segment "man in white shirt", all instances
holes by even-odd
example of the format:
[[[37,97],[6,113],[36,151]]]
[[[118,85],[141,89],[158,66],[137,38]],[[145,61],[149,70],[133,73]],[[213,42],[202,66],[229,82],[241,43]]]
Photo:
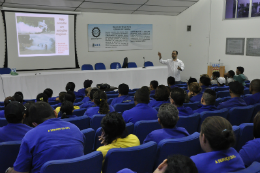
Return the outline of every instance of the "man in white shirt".
[[[177,84],[181,83],[180,71],[183,71],[184,69],[184,64],[181,60],[177,59],[178,53],[178,51],[173,51],[172,54],[172,59],[163,60],[160,52],[158,52],[159,59],[160,63],[165,64],[168,66],[168,77],[171,76],[175,78],[175,84]]]

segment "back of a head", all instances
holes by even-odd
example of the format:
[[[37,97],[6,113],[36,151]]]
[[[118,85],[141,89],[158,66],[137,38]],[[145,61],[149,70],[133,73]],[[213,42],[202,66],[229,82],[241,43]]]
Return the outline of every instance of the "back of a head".
[[[52,107],[47,103],[45,102],[38,102],[34,104],[30,107],[29,113],[31,118],[31,121],[36,123],[39,124],[43,123],[44,121],[49,119],[52,118],[56,118]]]
[[[90,93],[90,99],[93,100],[95,98],[93,96],[95,92],[99,91],[99,89],[97,88],[93,88]]]
[[[162,85],[159,85],[156,90],[155,93],[155,100],[158,101],[165,101],[169,100],[169,93],[170,95],[169,91],[166,86]]]
[[[109,106],[107,102],[107,96],[105,92],[100,90],[99,90],[95,92],[93,96],[94,102],[98,107],[99,105],[99,113],[101,114],[105,114],[109,113]]]
[[[189,86],[190,83],[197,82],[197,79],[193,78],[190,77],[187,83]]]
[[[253,128],[253,132],[254,138],[260,138],[260,111],[255,115],[253,123],[254,124]]]
[[[149,87],[145,86],[143,86],[139,89],[146,90],[149,92],[149,96],[150,95],[150,91]]]
[[[185,91],[181,88],[175,87],[177,88],[173,88],[171,91],[171,96],[170,94],[171,99],[173,99],[175,105],[179,107],[180,106],[182,106],[185,100]]]
[[[200,77],[200,82],[205,86],[210,86],[211,84],[210,78],[203,76]]]
[[[150,94],[148,90],[144,88],[140,88],[142,89],[137,90],[135,94],[134,101],[136,101],[138,103],[143,103],[148,104],[150,101],[150,96],[149,96]]]
[[[71,102],[74,103],[74,102],[76,98],[76,97],[73,91],[69,91],[65,94],[64,101],[66,100]]]
[[[216,72],[218,71],[214,72],[213,73],[213,77],[217,77],[216,78],[220,77],[220,72]]]
[[[92,89],[93,88],[89,87],[84,90],[85,92],[85,96],[89,95]]]
[[[158,85],[158,81],[154,80],[150,82],[150,86],[151,84],[153,88],[156,89],[157,88],[159,84]]]
[[[250,86],[252,91],[255,92],[260,92],[260,79],[255,79],[251,81]]]
[[[236,81],[232,82],[230,82],[229,85],[230,88],[229,88],[232,93],[239,96],[242,95],[243,95],[244,91],[244,87],[240,82]]]
[[[228,74],[231,75],[229,76],[233,78],[235,74],[236,73],[232,70],[231,70],[229,72],[228,70]]]
[[[221,150],[226,150],[235,145],[235,138],[232,126],[228,120],[222,117],[218,116],[210,116],[212,117],[207,117],[203,122],[201,126],[201,135],[204,134],[209,143],[211,148],[216,151]]]
[[[244,68],[240,66],[236,68],[238,69],[237,70],[242,74],[244,73]]]
[[[31,117],[29,112],[30,108],[33,104],[34,104],[36,103],[31,101],[26,103],[25,102],[24,106],[26,109],[24,113],[25,115],[25,117],[23,121],[23,124],[25,124],[31,127],[35,127],[32,125]]]
[[[91,87],[91,86],[93,82],[92,80],[85,80],[83,84],[84,85],[84,89],[85,88]]]
[[[204,74],[200,75],[200,77],[205,77],[210,78],[208,74]]]
[[[128,134],[123,132],[127,131],[126,130],[126,127],[125,122],[121,114],[120,114],[116,112],[113,112],[108,114],[102,119],[101,124],[101,126],[105,134],[105,143],[108,144],[112,143],[112,142],[118,138],[125,138]]]
[[[119,85],[118,90],[119,94],[124,95],[128,95],[129,90],[129,86],[128,85],[123,83],[124,84],[121,84]]]
[[[20,123],[22,122],[25,110],[25,107],[20,103],[16,101],[13,101],[5,107],[5,117],[8,123]]]
[[[36,100],[38,102],[44,102],[48,103],[48,96],[46,95],[47,94],[41,93],[37,95]]]
[[[62,115],[61,119],[69,117],[66,115],[72,115],[73,114],[74,106],[72,102],[68,101],[65,100],[62,104],[60,110]]]
[[[198,173],[198,172],[197,168],[195,164],[189,157],[182,155],[171,155],[173,156],[168,156],[167,161],[167,167],[164,173]]]
[[[19,95],[23,98],[21,99],[24,99],[23,93],[21,91],[17,91],[17,93],[16,91],[14,95]]]
[[[13,97],[9,96],[10,97],[6,97],[4,101],[4,105],[5,107],[10,103],[13,101],[15,101],[15,99]]]
[[[160,120],[160,122],[164,129],[165,128],[170,128],[170,129],[175,127],[179,118],[178,113],[179,115],[179,112],[177,108],[173,105],[169,103],[164,103],[166,104],[162,104],[159,109],[158,114],[159,115],[157,115]]]
[[[167,83],[172,86],[173,85],[175,85],[175,78],[171,76],[169,78],[168,76]]]
[[[23,103],[23,99],[21,95],[17,94],[16,93],[13,97],[15,100],[16,101],[20,103]]]
[[[74,93],[75,87],[75,83],[71,82],[68,82],[65,89],[66,89],[67,93],[69,91],[73,91]]]
[[[64,102],[65,97],[66,93],[67,92],[60,92],[59,95],[59,100],[61,103]]]
[[[221,77],[217,78],[217,81],[220,86],[224,86],[226,83],[226,79],[224,77]]]
[[[189,91],[190,91],[197,94],[201,92],[202,89],[201,88],[197,82],[192,82],[194,83],[190,83],[189,86]]]
[[[203,96],[202,96],[207,106],[208,105],[215,105],[216,99],[216,92],[211,89],[206,89],[203,94]]]
[[[50,98],[51,98],[53,94],[53,90],[49,88],[45,89],[43,93],[47,95],[49,99]]]

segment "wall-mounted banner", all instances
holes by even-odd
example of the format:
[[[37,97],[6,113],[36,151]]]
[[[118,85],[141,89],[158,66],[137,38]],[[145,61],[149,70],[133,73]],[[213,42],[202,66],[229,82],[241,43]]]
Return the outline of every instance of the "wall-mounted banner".
[[[107,51],[132,50],[144,50],[153,49],[153,25],[151,24],[88,24],[88,43],[89,51]]]

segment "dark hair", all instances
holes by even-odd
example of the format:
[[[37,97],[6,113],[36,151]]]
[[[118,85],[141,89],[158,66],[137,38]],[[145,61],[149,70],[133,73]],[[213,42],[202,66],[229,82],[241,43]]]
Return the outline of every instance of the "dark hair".
[[[206,105],[215,105],[216,99],[216,92],[211,89],[206,89],[203,94],[203,96],[202,96],[205,101]]]
[[[202,89],[197,82],[192,82],[194,83],[190,83],[189,86],[189,91],[193,92],[197,94],[201,92],[202,90]]]
[[[23,93],[21,91],[15,92],[14,96],[15,95],[19,95],[23,98],[21,99],[24,99]]]
[[[260,111],[258,112],[257,113],[254,118],[253,125],[254,123],[253,130],[253,134],[255,138],[260,138]]]
[[[31,127],[35,127],[32,125],[32,122],[29,110],[30,110],[30,107],[34,104],[36,103],[32,101],[28,102],[23,105],[26,107],[25,113],[25,117],[23,121],[23,124],[25,124]]]
[[[4,105],[5,107],[10,103],[13,101],[15,101],[15,99],[13,97],[9,96],[10,97],[6,97],[4,101]]]
[[[242,74],[244,73],[244,68],[240,66],[236,68],[238,69],[237,70]]]
[[[15,100],[16,101],[23,104],[23,99],[21,95],[17,94],[16,93],[13,97]]]
[[[157,115],[160,120],[160,122],[164,129],[165,128],[174,128],[176,126],[178,119],[179,115],[178,117],[179,112],[177,108],[173,105],[169,103],[164,103],[166,104],[162,104],[159,109],[158,114],[159,115]]]
[[[212,117],[207,117],[203,122],[201,126],[201,135],[204,134],[210,145],[213,150],[226,150],[235,145],[235,136],[233,131],[232,126],[229,121],[222,117],[218,116],[210,116]]]
[[[186,156],[182,155],[172,155],[167,157],[167,167],[164,173],[198,173],[198,170],[193,160]]]
[[[38,102],[36,103],[31,105],[29,112],[32,122],[34,122],[38,124],[39,124],[43,123],[46,119],[55,118],[54,110],[53,109],[48,103],[44,102]]]
[[[159,84],[158,85],[158,81],[154,80],[150,82],[150,86],[151,84],[153,88],[156,89],[157,88]]]
[[[193,78],[190,77],[187,83],[189,86],[190,83],[197,82],[197,79]]]
[[[74,102],[76,98],[76,97],[73,91],[69,91],[65,94],[64,101],[69,101],[73,103],[74,103]]]
[[[260,92],[260,79],[256,79],[252,80],[250,84],[251,90],[253,90],[255,92]]]
[[[136,101],[138,103],[143,103],[148,104],[150,102],[150,98],[149,94],[150,95],[149,91],[146,90],[148,89],[142,88],[138,90],[137,90],[135,94],[134,101]]]
[[[59,95],[59,102],[63,103],[65,98],[66,92],[60,92]]]
[[[53,90],[49,88],[45,89],[43,93],[47,95],[49,99],[50,98],[51,98],[53,94]]]
[[[8,123],[12,123],[16,124],[17,123],[21,123],[23,119],[25,109],[23,105],[21,105],[23,104],[16,101],[13,101],[12,104],[9,104],[5,107],[5,117]],[[9,109],[11,108],[17,110],[15,111],[16,113],[13,112],[13,113],[6,114],[7,113],[6,109],[10,108]],[[15,103],[19,103],[17,105],[13,104]],[[19,113],[18,111],[19,109]]]
[[[215,72],[212,73],[213,77],[217,77],[216,78],[220,77],[220,72],[215,71]]]
[[[70,91],[74,91],[75,89],[75,83],[71,82],[68,82],[65,88],[65,89],[67,92]]]
[[[95,92],[99,91],[99,89],[95,88],[93,88],[90,93],[90,99],[93,100],[95,98],[93,96]]]
[[[171,76],[167,78],[167,83],[170,85],[175,85],[175,78]]]
[[[236,95],[243,95],[244,91],[244,87],[240,82],[236,81],[232,82],[229,83],[230,91]]]
[[[74,107],[72,102],[68,101],[65,100],[62,104],[60,109],[61,115],[62,113],[61,119],[68,118],[70,118],[66,115],[72,115],[73,113]]]
[[[173,88],[171,91],[170,97],[173,99],[175,105],[178,106],[182,106],[185,100],[185,92],[182,88],[176,87],[177,88]]]
[[[84,88],[86,88],[91,87],[91,86],[93,82],[92,80],[85,80],[83,84]]]
[[[178,51],[174,50],[173,51],[174,53],[175,51],[178,56]]]
[[[38,102],[42,101],[48,103],[48,96],[46,94],[42,93],[41,93],[37,95],[36,100]]]
[[[201,77],[200,78],[200,82],[205,86],[210,86],[211,84],[211,82],[210,78],[203,76]]]
[[[150,95],[150,91],[149,87],[145,86],[143,86],[139,89],[146,90],[149,92],[149,96]]]
[[[118,88],[118,93],[122,95],[128,95],[129,90],[129,86],[126,84],[120,84]]]
[[[120,114],[116,112],[113,112],[108,114],[102,119],[101,124],[101,126],[104,133],[105,143],[106,144],[110,144],[115,140],[118,138],[124,138],[128,136],[128,133],[126,129],[126,125],[124,120],[121,114]]]
[[[236,73],[232,70],[231,70],[227,72],[229,73],[229,75],[233,78],[235,74]]]
[[[169,93],[170,95],[169,91],[166,86],[162,85],[159,85],[156,90],[155,93],[155,97],[154,97],[156,101],[165,101],[169,100]]]
[[[107,96],[105,92],[100,90],[99,90],[95,92],[93,96],[94,99],[94,103],[98,106],[99,106],[99,113],[101,114],[105,114],[109,113],[110,109],[109,111],[109,106],[107,102]]]

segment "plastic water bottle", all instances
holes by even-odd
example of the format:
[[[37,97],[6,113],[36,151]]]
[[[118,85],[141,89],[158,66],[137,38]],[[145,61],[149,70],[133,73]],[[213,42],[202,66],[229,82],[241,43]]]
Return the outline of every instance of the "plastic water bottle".
[[[119,67],[118,63],[117,62],[116,68],[118,71]]]

